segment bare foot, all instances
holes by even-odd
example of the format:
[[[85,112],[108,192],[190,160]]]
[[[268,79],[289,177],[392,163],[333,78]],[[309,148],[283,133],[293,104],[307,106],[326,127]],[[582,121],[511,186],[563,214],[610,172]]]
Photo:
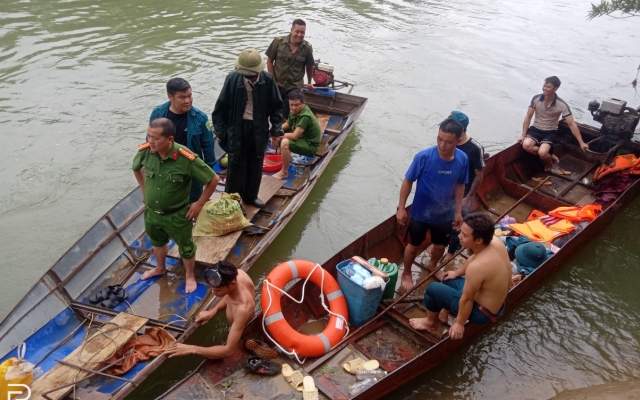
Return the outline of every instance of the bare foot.
[[[187,276],[186,278],[185,289],[185,293],[188,294],[194,292],[197,288],[197,283],[194,276]]]
[[[274,178],[280,179],[282,180],[288,177],[288,172],[284,171],[280,170],[282,171],[280,171],[273,175]]]
[[[553,168],[553,164],[557,164],[559,163],[559,159],[557,156],[553,155],[552,154],[550,160],[544,161],[544,169],[545,171],[549,171]]]
[[[443,280],[445,275],[443,270],[441,269],[440,269],[432,276],[433,278],[440,282]]]
[[[439,316],[438,318],[442,323],[447,324],[448,322],[449,315],[449,311],[445,309],[442,309],[439,314]]]
[[[160,269],[158,267],[155,267],[155,268],[144,272],[140,279],[142,280],[146,280],[153,277],[158,276],[164,275],[167,271],[166,268]]]
[[[411,274],[404,274],[403,272],[402,277],[401,285],[404,290],[408,291],[411,290],[414,286]]]
[[[435,321],[432,323],[429,321],[427,317],[423,317],[425,318],[413,318],[409,320],[410,325],[415,329],[418,330],[424,330],[433,331],[437,329],[438,327],[438,323],[439,322]]]

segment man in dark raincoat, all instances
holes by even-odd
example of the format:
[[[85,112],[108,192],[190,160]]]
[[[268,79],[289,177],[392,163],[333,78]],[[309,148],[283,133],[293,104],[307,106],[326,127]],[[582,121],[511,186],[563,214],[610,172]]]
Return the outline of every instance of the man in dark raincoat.
[[[274,77],[264,70],[266,63],[256,49],[248,48],[243,50],[235,64],[235,71],[228,74],[218,98],[212,116],[215,136],[222,149],[228,152],[229,160],[225,192],[230,193],[239,193],[244,203],[253,205],[259,208],[264,207],[264,202],[257,197],[261,181],[263,160],[270,136],[283,136],[282,121],[283,104]],[[271,130],[268,126],[271,121]]]

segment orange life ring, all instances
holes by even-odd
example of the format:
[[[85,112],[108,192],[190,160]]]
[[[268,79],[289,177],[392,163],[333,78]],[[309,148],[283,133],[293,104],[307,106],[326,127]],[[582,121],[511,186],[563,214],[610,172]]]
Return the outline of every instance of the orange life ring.
[[[261,305],[264,315],[264,324],[279,344],[289,351],[295,351],[296,354],[307,357],[316,357],[326,354],[329,350],[343,339],[347,328],[348,312],[346,300],[336,280],[326,271],[321,267],[314,269],[317,264],[309,261],[301,260],[292,260],[279,265],[270,272],[266,279],[272,286],[263,283],[261,295]],[[331,314],[327,325],[323,332],[317,335],[305,335],[298,332],[289,325],[283,315],[280,301],[281,293],[276,288],[281,290],[294,278],[307,278],[319,287],[323,284],[323,292],[329,302],[329,308],[332,313],[343,316],[344,320],[335,315]]]

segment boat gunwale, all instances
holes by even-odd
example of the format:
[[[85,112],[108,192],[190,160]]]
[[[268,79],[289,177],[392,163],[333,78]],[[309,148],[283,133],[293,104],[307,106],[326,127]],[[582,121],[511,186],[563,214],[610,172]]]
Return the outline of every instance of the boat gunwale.
[[[600,216],[593,221],[574,237],[569,239],[554,255],[510,289],[505,302],[505,310],[502,318],[513,310],[534,293],[554,274],[564,267],[585,244],[599,236],[596,232],[601,232],[628,205],[640,195],[640,178],[628,188],[614,201],[605,206]],[[401,385],[428,371],[438,365],[481,333],[495,324],[478,325],[467,322],[463,340],[452,341],[448,334],[406,363],[391,372],[375,384],[351,399],[369,399],[378,398],[396,389]],[[329,272],[335,276],[337,263],[344,258],[343,253],[346,249],[372,247],[367,245],[368,237],[375,232],[394,226],[393,231],[383,241],[394,235],[398,228],[395,222],[395,215],[392,215],[356,239],[321,264]],[[400,324],[390,317],[386,316],[374,324],[375,328],[365,331],[353,338],[349,338],[344,344],[332,349],[325,355],[314,359],[310,365],[302,366],[306,374],[311,374],[345,347],[362,337],[371,334],[387,324]],[[514,144],[493,155],[486,163],[496,163],[503,156],[510,158],[512,163],[523,157],[520,144]],[[257,310],[256,315],[246,324],[243,336],[260,331],[259,327],[262,317],[261,310]],[[581,132],[594,136],[600,136],[596,128],[588,125],[579,124]],[[539,193],[547,200],[562,203],[567,202],[561,198],[555,198],[543,193]],[[303,282],[299,281],[286,291],[301,290]],[[630,146],[634,152],[640,153],[640,143],[631,142]],[[503,175],[509,163],[502,168],[502,176],[495,176],[498,183],[507,178]],[[162,395],[167,395],[181,386],[175,385]],[[424,362],[427,356],[436,361],[428,363]],[[538,204],[533,199],[526,204]],[[381,304],[377,313],[383,308]]]

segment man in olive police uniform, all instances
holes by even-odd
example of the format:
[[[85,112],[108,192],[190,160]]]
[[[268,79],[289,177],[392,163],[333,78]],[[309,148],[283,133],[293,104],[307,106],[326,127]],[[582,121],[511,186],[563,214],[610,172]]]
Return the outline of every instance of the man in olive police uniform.
[[[196,249],[192,234],[193,222],[213,193],[218,182],[219,178],[203,160],[184,146],[174,142],[175,127],[168,118],[158,118],[151,121],[147,129],[148,142],[140,145],[132,166],[136,178],[143,194],[143,201],[146,205],[144,217],[146,231],[150,239],[156,259],[156,267],[144,273],[141,278],[143,280],[167,273],[165,264],[168,251],[168,242],[171,237],[179,247],[179,253],[182,258],[186,273],[185,293],[192,293],[197,287],[194,273]],[[199,199],[188,205],[192,178],[205,187]]]
[[[281,97],[283,101],[284,110],[283,117],[287,119],[290,111],[288,101],[288,93],[293,90],[299,90],[303,88],[303,80],[306,69],[307,79],[307,83],[305,87],[310,90],[313,90],[312,80],[315,61],[313,55],[313,50],[311,44],[304,39],[306,32],[306,24],[304,20],[300,19],[293,20],[291,31],[287,36],[275,38],[269,47],[266,52],[267,58],[267,70],[275,77]]]

